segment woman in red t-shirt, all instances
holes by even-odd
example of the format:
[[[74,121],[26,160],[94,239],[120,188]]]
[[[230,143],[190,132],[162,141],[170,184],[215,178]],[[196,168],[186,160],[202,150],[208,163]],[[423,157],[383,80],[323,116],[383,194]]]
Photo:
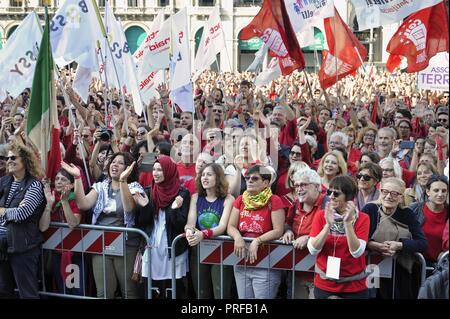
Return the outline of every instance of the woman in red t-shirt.
[[[423,221],[422,228],[428,243],[427,250],[425,256],[426,260],[432,262],[436,262],[439,255],[442,251],[442,241],[444,229],[448,218],[448,208],[446,205],[446,201],[448,194],[448,183],[445,176],[434,175],[429,180],[426,186],[426,193],[428,199],[423,208]]]
[[[368,238],[370,223],[368,216],[357,211],[354,200],[358,191],[357,182],[350,176],[336,176],[330,183],[327,193],[330,199],[326,206],[324,211],[317,212],[314,218],[307,246],[310,253],[317,256],[315,268],[314,289],[314,295],[316,299],[324,299],[334,296],[352,299],[365,299],[369,297],[365,275],[366,262],[364,253]]]
[[[247,266],[256,265],[262,260],[258,259],[259,248],[263,243],[278,239],[283,235],[283,231],[285,218],[284,205],[281,199],[277,195],[272,195],[270,184],[273,179],[271,169],[260,165],[255,165],[248,170],[245,176],[247,186],[245,192],[235,200],[228,225],[227,232],[235,240],[234,249],[235,254],[240,258],[244,258]],[[268,268],[249,267],[236,265],[234,271],[239,299],[255,298],[260,299],[275,299],[281,279],[281,272]],[[248,247],[246,247],[243,237],[247,237],[254,238]]]
[[[83,217],[83,213],[77,206],[73,190],[74,186],[74,177],[63,169],[60,169],[55,178],[55,189],[52,191],[49,184],[45,183],[44,192],[47,203],[46,207],[39,221],[39,228],[41,232],[45,232],[49,227],[51,222],[59,222],[68,223],[69,227],[73,228],[79,225],[82,221]],[[69,251],[59,251],[57,250],[46,256],[51,260],[51,269],[46,269],[51,273],[57,292],[72,295],[82,295],[85,293],[84,289],[86,276],[85,268],[82,261],[82,255],[78,253],[73,253]],[[81,277],[78,288],[71,288],[65,287],[65,280],[71,273],[66,271],[66,267],[72,263],[78,266],[80,271]]]

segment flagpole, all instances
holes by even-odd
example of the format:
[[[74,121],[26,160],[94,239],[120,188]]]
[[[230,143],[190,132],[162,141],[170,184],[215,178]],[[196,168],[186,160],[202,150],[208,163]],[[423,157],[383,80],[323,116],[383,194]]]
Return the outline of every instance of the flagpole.
[[[375,88],[374,84],[370,76],[370,74],[368,74],[366,69],[364,65],[364,62],[356,46],[354,46],[354,48],[360,60],[361,64],[362,67],[364,72],[368,77],[371,84],[373,88]]]
[[[305,75],[308,89],[312,100],[314,100],[314,99],[311,86],[310,85],[309,79],[306,70],[305,72],[305,68],[304,67],[303,71]]]
[[[102,60],[104,76],[105,80],[104,85],[104,93],[105,115],[105,125],[108,126],[108,101],[109,87],[106,69],[106,54],[104,58],[99,40],[98,42],[97,40],[97,46],[100,53],[100,56]],[[100,79],[101,81],[101,75],[99,72]],[[98,59],[97,55],[96,53],[97,61]]]
[[[335,61],[336,77],[336,94],[338,102],[339,104],[340,102],[339,94],[338,77],[338,72],[337,61],[337,57],[334,57]],[[333,18],[333,26],[334,32],[333,32],[335,47],[336,45],[336,19],[337,13],[336,15],[337,10],[335,8],[335,15]],[[336,49],[335,52],[336,54]]]

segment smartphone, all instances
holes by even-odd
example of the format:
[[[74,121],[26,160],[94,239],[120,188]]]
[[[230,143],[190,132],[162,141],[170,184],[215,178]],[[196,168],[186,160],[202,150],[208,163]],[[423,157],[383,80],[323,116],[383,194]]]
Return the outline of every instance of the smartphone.
[[[155,163],[156,159],[156,155],[155,153],[145,152],[147,153],[143,153],[143,158],[140,166],[140,170],[146,172],[152,172],[154,163]]]
[[[415,141],[401,141],[399,145],[400,149],[414,149],[415,143]]]

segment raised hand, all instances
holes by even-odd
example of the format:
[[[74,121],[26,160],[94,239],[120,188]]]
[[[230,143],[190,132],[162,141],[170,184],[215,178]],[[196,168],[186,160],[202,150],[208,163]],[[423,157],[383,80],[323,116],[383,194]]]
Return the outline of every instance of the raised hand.
[[[325,218],[326,222],[330,227],[334,222],[334,210],[331,206],[329,201],[326,205],[325,210]]]
[[[120,175],[119,180],[123,181],[127,181],[128,178],[136,164],[136,161],[135,161],[125,169]]]
[[[352,201],[348,201],[344,212],[343,219],[344,223],[349,223],[353,222],[354,217],[356,214],[356,206],[354,202]]]
[[[149,203],[149,199],[145,193],[142,193],[138,192],[132,195],[134,200],[136,204],[142,207],[144,207]]]
[[[160,95],[161,99],[169,98],[169,91],[168,87],[165,83],[161,83],[156,89],[156,90]]]
[[[71,175],[75,177],[79,177],[81,174],[80,170],[78,167],[71,163],[70,165],[63,161],[61,163],[61,167],[65,170]]]
[[[311,117],[308,117],[307,121],[301,126],[299,127],[299,131],[303,132],[307,129],[311,122]]]
[[[54,191],[51,190],[50,185],[49,183],[44,183],[44,194],[48,205],[52,206],[54,204],[55,200],[55,195]]]

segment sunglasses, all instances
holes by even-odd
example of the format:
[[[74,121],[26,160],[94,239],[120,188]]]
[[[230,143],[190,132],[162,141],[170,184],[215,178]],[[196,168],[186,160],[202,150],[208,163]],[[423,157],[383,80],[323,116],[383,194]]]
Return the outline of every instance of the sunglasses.
[[[213,108],[212,112],[221,114],[224,112],[222,110],[214,109]]]
[[[89,138],[91,136],[89,135],[82,135],[83,138]]]
[[[439,118],[438,117],[437,122],[441,122],[444,123],[448,122],[448,119],[443,118]]]
[[[397,199],[401,194],[401,193],[394,191],[390,191],[385,189],[381,189],[381,191],[382,195],[386,197],[386,196],[390,194],[390,195],[393,199]]]
[[[307,135],[311,135],[309,136],[315,135],[315,132],[313,131],[305,131],[306,136]]]
[[[295,152],[291,151],[290,154],[291,155],[296,157],[300,157],[301,156],[301,152]]]
[[[256,182],[261,179],[260,177],[256,176],[246,176],[244,177],[246,181],[250,181],[251,180],[252,182]]]
[[[9,160],[14,161],[17,159],[17,156],[9,156],[5,158],[7,159],[5,160]]]
[[[344,194],[340,191],[336,190],[332,190],[328,189],[327,191],[327,195],[329,196],[334,195],[332,196],[336,198],[338,197],[342,194]]]
[[[369,181],[373,178],[369,175],[361,174],[357,174],[356,176],[357,180],[360,180],[362,177],[364,181]]]
[[[136,135],[141,136],[146,134],[146,132],[145,131],[141,131],[136,133],[138,134]]]

